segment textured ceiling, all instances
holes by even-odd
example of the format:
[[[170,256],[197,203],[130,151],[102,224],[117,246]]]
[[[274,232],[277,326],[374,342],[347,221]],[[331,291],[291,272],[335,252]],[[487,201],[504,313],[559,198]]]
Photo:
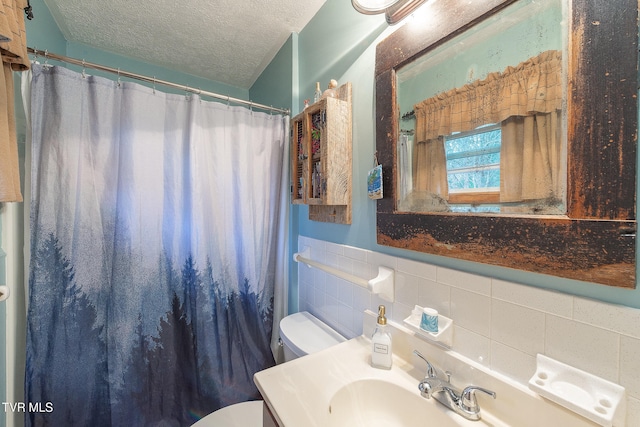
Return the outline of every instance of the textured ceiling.
[[[292,32],[299,32],[311,19],[326,0],[136,0],[44,0],[67,40],[175,70],[245,89],[250,87],[289,37]]]

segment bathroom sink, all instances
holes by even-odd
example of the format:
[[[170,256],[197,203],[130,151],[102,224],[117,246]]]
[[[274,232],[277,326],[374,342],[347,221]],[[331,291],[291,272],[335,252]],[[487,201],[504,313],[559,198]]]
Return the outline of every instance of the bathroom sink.
[[[332,396],[329,406],[329,427],[356,427],[360,426],[375,427],[422,427],[426,425],[432,425],[442,427],[458,427],[462,425],[437,408],[434,404],[421,397],[416,386],[415,392],[390,382],[378,379],[362,379],[348,384],[342,387]]]
[[[469,364],[467,359],[452,352],[426,344],[409,330],[399,325],[390,324],[395,333],[394,362],[390,371],[371,368],[371,340],[363,335],[291,362],[278,365],[255,374],[255,381],[267,405],[268,412],[278,426],[307,427],[422,427],[426,426],[445,427],[531,427],[548,426],[581,427],[594,426],[593,422],[541,397],[528,389],[487,372],[479,366]],[[413,349],[426,349],[433,353],[433,358],[452,371],[457,385],[482,384],[497,392],[497,400],[483,394],[478,395],[482,418],[478,421],[470,421],[434,399],[422,398],[418,388],[425,371],[424,364],[414,358]],[[376,313],[366,312],[363,330],[372,333],[377,317]],[[544,381],[537,373],[535,379]]]

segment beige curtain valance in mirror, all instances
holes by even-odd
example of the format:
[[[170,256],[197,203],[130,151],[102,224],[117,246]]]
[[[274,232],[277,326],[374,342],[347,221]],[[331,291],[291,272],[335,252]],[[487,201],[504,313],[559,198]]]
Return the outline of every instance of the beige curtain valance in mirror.
[[[422,101],[414,106],[416,121],[416,141],[424,141],[457,132],[469,131],[485,124],[501,122],[512,116],[527,116],[536,113],[547,113],[561,110],[563,94],[562,85],[562,60],[560,51],[553,50],[544,52],[502,72],[491,73],[485,78],[448,91]]]
[[[446,163],[442,137],[457,132],[469,131],[487,124],[502,123],[501,176],[500,202],[509,202],[560,198],[564,192],[564,164],[562,160],[561,114],[563,101],[562,66],[561,51],[551,50],[542,53],[502,72],[491,73],[484,79],[453,89],[420,102],[414,106],[416,125],[414,172],[414,189],[438,194],[446,200],[448,196],[446,188]],[[425,162],[430,165],[425,168]]]

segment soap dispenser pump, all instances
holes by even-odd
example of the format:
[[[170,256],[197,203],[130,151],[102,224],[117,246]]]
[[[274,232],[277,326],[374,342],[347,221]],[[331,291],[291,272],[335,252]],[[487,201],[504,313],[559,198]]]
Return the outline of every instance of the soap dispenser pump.
[[[390,333],[386,330],[387,322],[385,315],[385,305],[379,305],[378,312],[377,325],[372,338],[372,347],[371,362],[373,367],[381,369],[391,369],[392,363],[392,338]]]

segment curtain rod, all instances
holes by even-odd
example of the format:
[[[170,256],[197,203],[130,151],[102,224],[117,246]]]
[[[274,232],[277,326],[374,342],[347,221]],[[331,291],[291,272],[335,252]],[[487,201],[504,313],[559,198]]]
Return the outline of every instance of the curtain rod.
[[[190,87],[186,85],[182,85],[138,74],[125,71],[118,69],[84,61],[60,55],[49,53],[50,52],[27,47],[28,52],[42,57],[69,63],[87,68],[94,69],[119,75],[120,76],[138,80],[154,84],[159,84],[173,88],[226,101],[248,106],[251,108],[257,108],[274,112],[282,113],[286,115],[290,115],[290,110],[278,108],[233,97]]]

